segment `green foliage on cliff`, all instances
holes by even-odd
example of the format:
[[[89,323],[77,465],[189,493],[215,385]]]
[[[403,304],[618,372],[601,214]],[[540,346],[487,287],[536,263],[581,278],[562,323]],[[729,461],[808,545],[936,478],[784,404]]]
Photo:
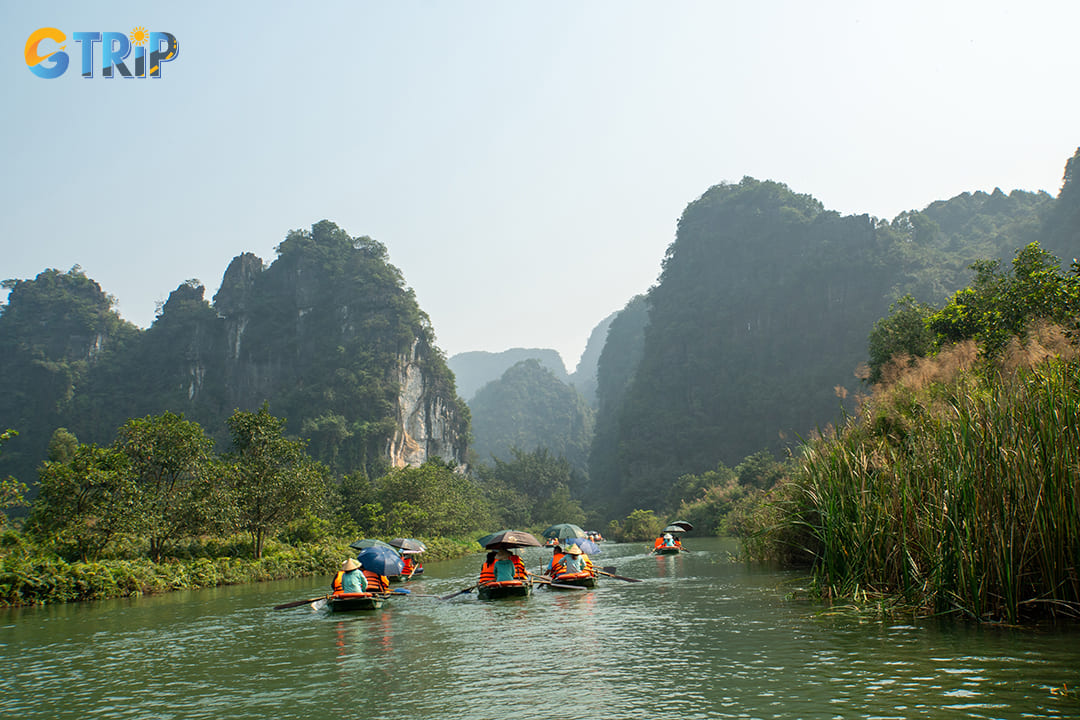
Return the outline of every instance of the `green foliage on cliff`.
[[[388,469],[387,449],[406,412],[438,414],[448,435],[429,450],[463,461],[469,429],[468,409],[454,391],[454,378],[436,344],[432,326],[382,244],[367,237],[353,237],[327,220],[306,229],[291,231],[277,247],[278,258],[266,268],[253,254],[240,255],[230,265],[212,305],[204,298],[205,288],[198,280],[188,280],[171,293],[151,327],[143,332],[121,320],[112,308],[113,301],[76,267],[66,274],[49,269],[32,280],[5,280],[11,292],[0,316],[0,356],[6,371],[0,378],[0,416],[20,434],[5,450],[0,469],[32,485],[54,428],[65,426],[86,442],[109,443],[111,430],[131,418],[171,411],[207,427],[221,447],[230,442],[224,420],[237,408],[253,411],[269,401],[277,415],[289,418],[290,432],[310,438],[310,449],[317,459],[340,473],[358,469],[374,478]],[[398,401],[407,365],[423,374],[419,408],[400,409]]]
[[[978,284],[930,322],[932,309],[965,285],[971,265],[985,258],[984,277],[996,284],[1003,277],[998,265],[1041,237],[1048,251],[1066,257],[1080,256],[1080,194],[1070,180],[1079,161],[1080,150],[1066,168],[1066,182],[1059,197],[1020,191],[966,193],[896,217],[892,222],[861,216],[839,216],[810,196],[795,193],[783,184],[746,178],[739,183],[717,185],[687,207],[664,260],[662,276],[646,297],[647,318],[639,363],[612,383],[617,389],[628,376],[622,395],[603,386],[610,379],[607,347],[600,362],[597,429],[589,466],[594,496],[610,498],[609,518],[643,506],[672,511],[669,487],[682,475],[706,472],[719,462],[731,465],[765,447],[778,456],[809,435],[852,412],[861,378],[878,378],[882,367],[897,351],[920,355],[949,333],[964,333],[977,314],[988,343],[1000,343],[1032,311],[1022,303],[1039,303],[1059,290],[1042,286],[1052,268],[1033,250],[1020,257],[1027,288],[999,308],[977,308],[967,301],[981,297]],[[859,369],[866,361],[869,335],[870,370]],[[1034,286],[1047,291],[1036,300]],[[626,360],[629,352],[611,355]]]

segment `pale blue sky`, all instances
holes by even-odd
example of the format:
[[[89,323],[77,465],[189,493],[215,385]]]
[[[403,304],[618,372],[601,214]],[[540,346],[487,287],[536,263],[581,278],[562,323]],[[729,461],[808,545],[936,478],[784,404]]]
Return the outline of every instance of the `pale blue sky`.
[[[927,2],[638,1],[230,3],[61,2],[21,3],[0,3],[0,77],[4,100],[0,140],[0,278],[28,278],[51,266],[65,271],[77,263],[119,301],[120,314],[144,328],[153,320],[156,303],[187,278],[201,279],[211,298],[231,257],[250,250],[269,262],[287,232],[329,218],[353,235],[369,235],[384,243],[428,314],[446,354],[522,346],[555,348],[573,371],[592,326],[654,283],[683,208],[712,185],[749,176],[780,181],[842,213],[887,218],[969,190],[1059,190],[1065,162],[1080,145],[1080,56],[1075,52],[1080,2],[931,1]],[[128,31],[137,26],[176,35],[181,52],[158,79],[82,79],[76,54],[65,76],[47,81],[28,71],[23,52],[29,33],[46,26],[75,31]]]

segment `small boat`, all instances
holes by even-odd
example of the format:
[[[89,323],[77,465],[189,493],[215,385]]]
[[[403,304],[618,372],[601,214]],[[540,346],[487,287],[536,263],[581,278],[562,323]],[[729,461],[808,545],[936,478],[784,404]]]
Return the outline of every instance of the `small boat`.
[[[333,612],[343,612],[380,609],[384,602],[383,598],[374,594],[366,593],[337,593],[330,596],[327,600],[327,607]]]
[[[597,578],[587,571],[582,571],[575,573],[566,573],[552,578],[552,582],[559,585],[570,585],[578,587],[593,588],[597,585]],[[552,585],[551,589],[560,589]]]
[[[491,600],[509,598],[529,597],[532,587],[531,583],[519,580],[508,580],[506,581],[497,581],[479,585],[477,587],[478,597],[482,600]]]
[[[679,554],[682,550],[682,548],[678,546],[662,546],[654,548],[653,553],[657,555],[668,555]]]

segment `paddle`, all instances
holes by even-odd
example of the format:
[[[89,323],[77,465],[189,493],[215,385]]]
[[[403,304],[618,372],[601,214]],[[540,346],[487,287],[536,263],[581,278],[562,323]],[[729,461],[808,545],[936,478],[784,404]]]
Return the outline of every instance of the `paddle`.
[[[327,599],[331,596],[327,594],[319,597],[290,602],[276,606],[272,609],[277,610],[291,608]]]
[[[538,575],[527,573],[533,578],[544,584],[557,588],[563,589],[582,590],[586,590],[589,589],[581,586],[570,585],[557,583],[547,576]]]
[[[606,567],[598,571],[598,574],[629,582],[642,582],[642,580],[624,576],[618,575],[611,572],[608,572]]]
[[[439,598],[441,600],[448,600],[459,595],[470,592],[478,586],[474,585],[463,589],[459,591]]]

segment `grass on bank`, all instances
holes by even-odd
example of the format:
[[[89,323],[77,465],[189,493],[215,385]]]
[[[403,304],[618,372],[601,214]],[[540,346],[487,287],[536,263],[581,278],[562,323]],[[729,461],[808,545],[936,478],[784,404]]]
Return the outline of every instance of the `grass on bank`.
[[[0,534],[0,606],[19,606],[105,599],[158,594],[176,590],[205,588],[309,576],[325,576],[328,582],[344,558],[356,553],[347,546],[356,538],[328,538],[313,542],[290,544],[274,541],[268,543],[261,558],[257,560],[251,558],[249,537],[198,539],[181,548],[174,556],[156,563],[134,551],[115,553],[113,557],[93,562],[70,562],[57,555],[43,552],[15,530],[9,529]],[[455,557],[480,550],[475,541],[446,538],[422,539],[428,549],[424,554],[425,562]]]
[[[823,599],[896,597],[926,613],[956,613],[978,619],[1017,623],[1035,619],[1080,616],[1080,368],[1075,349],[1057,329],[1043,329],[1022,346],[1015,344],[998,363],[983,365],[973,344],[964,344],[895,374],[845,427],[807,444],[800,468],[776,490],[757,518],[761,530],[751,548],[758,557],[811,563],[815,590]]]

